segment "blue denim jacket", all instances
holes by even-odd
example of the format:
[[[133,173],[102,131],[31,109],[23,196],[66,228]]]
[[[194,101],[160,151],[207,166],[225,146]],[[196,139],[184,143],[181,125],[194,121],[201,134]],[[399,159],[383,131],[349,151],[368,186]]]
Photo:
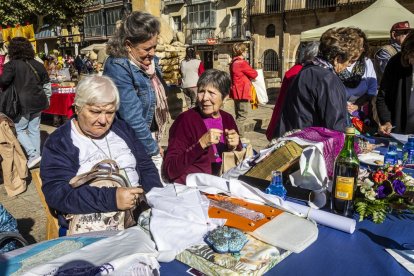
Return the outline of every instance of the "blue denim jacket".
[[[126,58],[118,58],[110,57],[106,60],[103,74],[111,78],[118,88],[120,96],[120,106],[118,112],[118,116],[125,121],[133,128],[138,138],[143,144],[148,155],[152,156],[158,154],[159,150],[157,142],[153,139],[150,131],[150,127],[153,119],[156,102],[156,96],[150,80],[147,74],[138,67],[134,65]],[[159,78],[162,79],[160,71],[158,67],[158,58],[154,57],[154,61],[156,66],[156,71]]]

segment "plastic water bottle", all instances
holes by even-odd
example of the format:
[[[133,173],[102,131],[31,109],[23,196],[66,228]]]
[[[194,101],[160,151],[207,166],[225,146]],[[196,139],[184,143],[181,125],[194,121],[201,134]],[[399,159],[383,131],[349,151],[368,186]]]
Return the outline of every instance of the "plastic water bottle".
[[[398,163],[397,142],[389,142],[388,150],[384,158],[384,164],[394,165]]]
[[[265,192],[268,194],[272,194],[280,197],[284,199],[286,199],[286,197],[287,191],[283,185],[283,179],[282,172],[280,171],[272,171],[272,179],[270,185],[266,188]]]
[[[404,145],[403,150],[403,166],[409,168],[414,168],[414,135],[409,135],[407,143]]]

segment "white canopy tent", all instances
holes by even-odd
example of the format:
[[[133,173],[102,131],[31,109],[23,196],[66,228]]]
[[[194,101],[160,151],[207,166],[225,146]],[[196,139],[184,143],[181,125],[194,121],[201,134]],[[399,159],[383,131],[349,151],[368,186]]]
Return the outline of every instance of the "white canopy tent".
[[[106,48],[106,43],[101,43],[103,44],[94,44],[87,46],[87,47],[80,50],[81,54],[86,54],[91,51],[100,52],[98,51],[104,48]]]
[[[380,40],[389,39],[389,33],[392,25],[397,22],[406,21],[410,21],[410,26],[414,27],[414,14],[412,13],[394,0],[377,0],[376,2],[360,12],[346,19],[326,26],[302,32],[301,35],[301,41],[312,41],[319,40],[321,35],[330,28],[335,27],[358,27],[364,31],[369,40]]]

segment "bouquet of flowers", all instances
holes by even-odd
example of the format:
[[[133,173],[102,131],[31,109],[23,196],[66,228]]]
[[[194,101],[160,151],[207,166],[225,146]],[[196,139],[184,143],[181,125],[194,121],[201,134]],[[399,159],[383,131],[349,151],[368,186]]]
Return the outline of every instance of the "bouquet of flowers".
[[[358,183],[355,204],[355,208],[360,217],[360,221],[370,216],[375,223],[382,223],[385,219],[387,213],[393,210],[400,211],[400,212],[406,210],[414,213],[414,179],[406,174],[402,171],[403,167],[399,165],[387,165],[372,172],[363,174]]]

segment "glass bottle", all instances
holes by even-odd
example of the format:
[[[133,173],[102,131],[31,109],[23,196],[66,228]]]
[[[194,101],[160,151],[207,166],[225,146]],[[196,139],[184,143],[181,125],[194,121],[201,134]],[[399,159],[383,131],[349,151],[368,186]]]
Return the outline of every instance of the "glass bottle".
[[[410,135],[409,134],[407,143],[404,144],[403,149],[403,166],[409,168],[414,168],[414,135]]]
[[[359,160],[354,150],[354,143],[355,129],[352,127],[347,127],[345,133],[346,134],[345,139],[344,146],[335,160],[332,192],[331,199],[331,210],[336,213],[345,216],[352,216],[353,212],[353,202],[357,185],[357,179],[359,171]]]
[[[388,150],[384,158],[384,164],[394,165],[398,163],[398,159],[397,144],[396,142],[389,142]]]
[[[272,171],[272,178],[271,182],[265,191],[268,194],[272,194],[280,197],[284,199],[286,199],[286,197],[287,191],[283,185],[283,179],[282,172],[280,171]]]

